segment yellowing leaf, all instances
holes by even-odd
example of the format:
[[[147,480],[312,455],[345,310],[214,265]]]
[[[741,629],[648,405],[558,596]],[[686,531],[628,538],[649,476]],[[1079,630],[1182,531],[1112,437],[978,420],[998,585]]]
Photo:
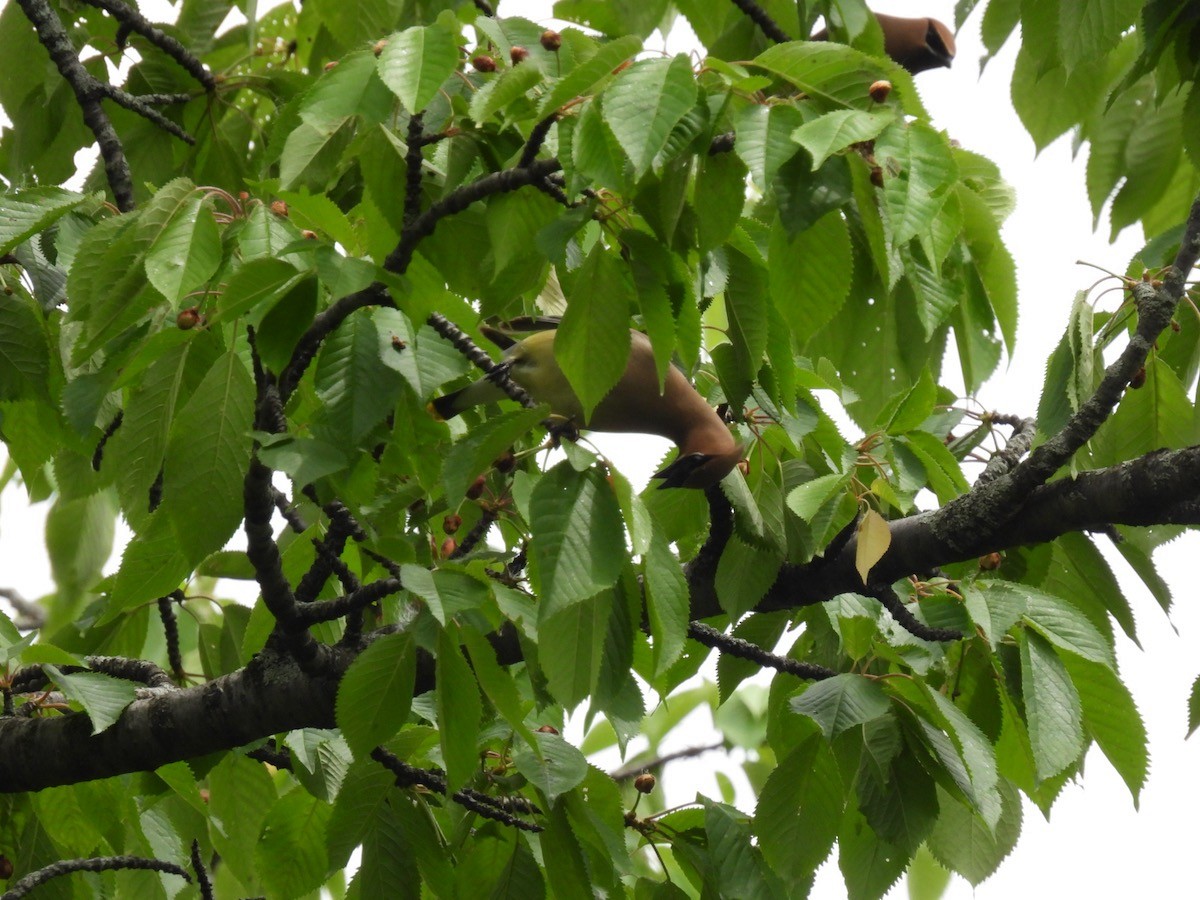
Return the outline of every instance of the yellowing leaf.
[[[891,544],[891,533],[887,522],[876,510],[870,509],[862,518],[857,527],[857,540],[855,564],[864,584],[867,585],[867,576],[871,569],[885,554]]]

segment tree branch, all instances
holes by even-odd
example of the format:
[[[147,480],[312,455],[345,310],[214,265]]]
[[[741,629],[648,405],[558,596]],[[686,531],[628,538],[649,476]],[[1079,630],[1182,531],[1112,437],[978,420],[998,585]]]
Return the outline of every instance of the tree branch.
[[[25,876],[12,885],[4,894],[0,896],[0,900],[19,900],[36,888],[56,877],[77,872],[97,872],[121,869],[136,869],[168,873],[180,876],[190,883],[192,879],[188,871],[173,863],[163,860],[129,856],[115,856],[65,860],[58,861]]]

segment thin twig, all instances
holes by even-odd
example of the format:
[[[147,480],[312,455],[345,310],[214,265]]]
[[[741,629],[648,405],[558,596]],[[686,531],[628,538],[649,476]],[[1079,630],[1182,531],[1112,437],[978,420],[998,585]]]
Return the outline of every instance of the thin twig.
[[[98,872],[122,869],[146,870],[177,875],[191,883],[191,876],[184,868],[168,861],[134,856],[113,856],[82,859],[61,860],[30,873],[11,885],[7,891],[0,896],[0,900],[19,900],[36,888],[57,877],[77,872]]]
[[[788,43],[793,39],[783,30],[765,10],[752,0],[732,0],[732,2],[760,28],[766,36],[779,43]]]
[[[706,646],[716,649],[721,653],[751,661],[763,666],[793,675],[801,679],[822,680],[836,676],[836,672],[825,667],[775,655],[756,645],[744,640],[721,632],[701,622],[693,621],[688,625],[688,636]]]

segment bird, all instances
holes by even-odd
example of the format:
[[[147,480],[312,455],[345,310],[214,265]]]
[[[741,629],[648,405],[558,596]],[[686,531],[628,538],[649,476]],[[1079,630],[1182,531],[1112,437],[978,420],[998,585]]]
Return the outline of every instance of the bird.
[[[554,356],[555,330],[543,330],[511,343],[499,368],[535,400],[549,405],[553,414],[592,431],[649,433],[665,437],[676,443],[679,452],[675,460],[651,477],[661,479],[660,488],[707,488],[720,482],[740,461],[743,449],[714,409],[704,400],[679,369],[670,365],[661,392],[651,344],[645,334],[631,329],[629,362],[617,383],[586,418],[581,404]],[[431,405],[438,417],[447,420],[476,405],[507,396],[487,375],[465,387],[435,399]]]
[[[883,32],[885,53],[893,60],[912,74],[940,67],[950,67],[956,51],[953,33],[944,23],[929,17],[910,18],[874,13]],[[812,36],[811,40],[823,41],[828,39],[828,31],[823,29]]]

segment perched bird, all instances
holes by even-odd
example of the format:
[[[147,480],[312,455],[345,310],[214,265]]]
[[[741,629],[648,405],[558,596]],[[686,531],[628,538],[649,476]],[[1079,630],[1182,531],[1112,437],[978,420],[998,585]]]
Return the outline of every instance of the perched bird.
[[[955,42],[952,32],[943,22],[927,17],[910,18],[874,13],[883,31],[885,52],[888,56],[912,74],[939,67],[950,67],[956,52]],[[810,39],[819,41],[828,40],[828,31],[823,29]]]
[[[643,333],[631,331],[630,357],[625,371],[611,391],[597,404],[590,418],[585,420],[581,404],[554,357],[555,330],[536,332],[508,347],[501,365],[508,376],[534,399],[548,404],[553,413],[594,431],[649,433],[671,439],[680,449],[676,459],[652,477],[664,479],[659,487],[706,488],[719,482],[740,461],[742,449],[725,424],[675,366],[669,367],[661,394],[650,340]],[[452,418],[468,408],[507,396],[495,383],[485,376],[468,386],[432,401],[433,410],[444,419]]]

